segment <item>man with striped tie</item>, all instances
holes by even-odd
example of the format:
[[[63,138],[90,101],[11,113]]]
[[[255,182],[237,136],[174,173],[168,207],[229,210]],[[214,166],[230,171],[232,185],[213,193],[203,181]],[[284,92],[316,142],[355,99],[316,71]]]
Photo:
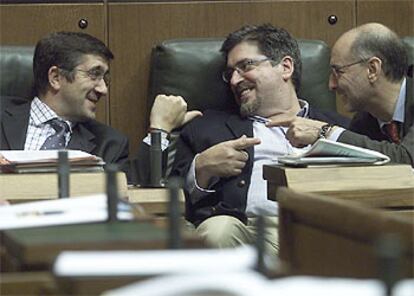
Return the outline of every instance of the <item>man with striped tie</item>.
[[[114,57],[111,51],[103,42],[88,34],[79,32],[58,32],[49,34],[40,40],[36,46],[33,61],[33,66],[35,98],[1,97],[0,130],[0,150],[78,149],[102,157],[106,163],[115,163],[128,174],[130,166],[128,155],[128,138],[112,128],[95,120],[97,104],[100,100],[106,98],[110,82],[109,63]],[[187,106],[181,97],[161,96],[157,97],[152,111],[150,127],[170,131],[174,128],[180,126],[198,114],[197,112],[187,112]]]

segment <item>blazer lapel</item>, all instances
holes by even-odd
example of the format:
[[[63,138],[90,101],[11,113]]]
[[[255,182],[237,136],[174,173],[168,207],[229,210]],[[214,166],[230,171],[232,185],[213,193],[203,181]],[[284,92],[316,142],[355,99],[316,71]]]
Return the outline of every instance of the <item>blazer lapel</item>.
[[[73,128],[73,132],[69,143],[67,148],[77,150],[81,150],[90,153],[95,149],[96,145],[94,141],[95,137],[95,135],[91,132],[81,123],[77,123]]]
[[[8,143],[7,149],[14,150],[20,150],[24,149],[29,119],[30,109],[30,100],[27,104],[23,104],[10,106],[3,112],[2,125],[3,125],[4,137],[5,142]],[[2,148],[6,143],[1,143]]]

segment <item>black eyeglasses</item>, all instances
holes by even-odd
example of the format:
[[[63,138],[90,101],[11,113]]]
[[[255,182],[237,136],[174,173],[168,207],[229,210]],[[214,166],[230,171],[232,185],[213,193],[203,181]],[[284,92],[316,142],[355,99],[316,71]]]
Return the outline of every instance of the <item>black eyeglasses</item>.
[[[109,87],[111,79],[110,77],[110,73],[108,71],[104,72],[101,68],[93,68],[89,70],[76,69],[70,70],[62,68],[60,69],[62,69],[69,72],[73,71],[77,71],[81,72],[86,73],[89,78],[93,81],[99,82],[99,81],[103,79],[106,86]]]
[[[330,65],[332,73],[333,74],[335,78],[339,78],[341,75],[345,73],[345,71],[343,71],[343,69],[348,68],[355,65],[362,63],[366,61],[366,59],[362,59],[355,62],[345,65],[340,66],[336,65]]]
[[[242,75],[257,68],[260,64],[266,61],[273,61],[273,60],[269,58],[265,58],[260,60],[246,59],[243,60],[238,62],[234,67],[230,67],[225,70],[222,74],[222,78],[224,82],[229,83],[233,75],[234,71],[237,71],[238,74]]]

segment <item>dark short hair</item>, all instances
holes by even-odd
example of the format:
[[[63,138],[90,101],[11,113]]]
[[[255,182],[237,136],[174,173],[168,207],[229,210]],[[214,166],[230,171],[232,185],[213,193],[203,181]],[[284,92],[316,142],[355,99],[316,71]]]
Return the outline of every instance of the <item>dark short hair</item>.
[[[406,74],[408,69],[408,55],[405,47],[403,43],[400,39],[397,34],[390,30],[386,32],[363,31],[357,34],[351,48],[351,54],[360,59],[368,59],[375,56],[382,60],[382,68],[386,78],[390,81],[394,82],[402,80]]]
[[[292,81],[297,93],[299,91],[301,82],[302,63],[301,61],[300,52],[297,41],[285,29],[276,27],[270,24],[264,24],[262,25],[247,25],[236,31],[228,35],[221,48],[221,52],[225,55],[226,61],[230,51],[237,45],[243,42],[256,42],[261,53],[278,63],[286,56],[290,56],[293,60],[294,66],[294,71],[292,77]]]
[[[36,46],[33,59],[33,67],[35,90],[37,95],[44,94],[49,86],[48,71],[53,66],[63,69],[62,73],[69,81],[73,81],[74,77],[72,70],[81,63],[82,57],[87,54],[91,54],[99,56],[106,60],[109,64],[110,60],[114,58],[112,53],[102,41],[88,34],[79,32],[56,32],[46,36],[39,41]]]

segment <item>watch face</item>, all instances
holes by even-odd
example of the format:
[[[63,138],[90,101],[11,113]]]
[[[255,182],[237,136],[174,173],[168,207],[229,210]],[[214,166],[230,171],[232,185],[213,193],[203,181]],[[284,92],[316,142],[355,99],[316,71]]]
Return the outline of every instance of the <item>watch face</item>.
[[[326,124],[322,126],[319,132],[319,138],[324,138],[324,140],[327,136],[329,132],[333,126],[332,124]]]

